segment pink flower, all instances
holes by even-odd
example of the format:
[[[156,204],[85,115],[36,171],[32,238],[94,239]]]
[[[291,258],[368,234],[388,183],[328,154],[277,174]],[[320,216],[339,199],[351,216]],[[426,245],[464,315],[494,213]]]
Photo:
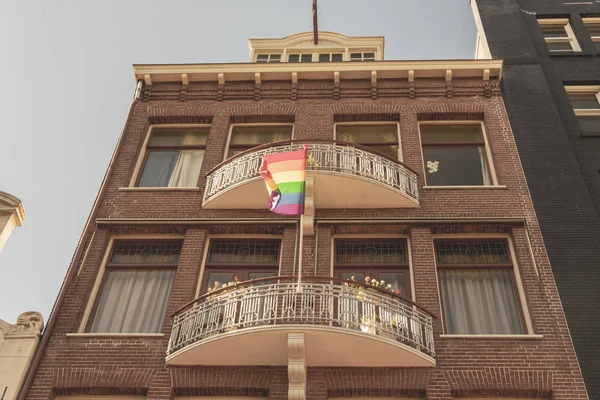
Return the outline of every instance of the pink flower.
[[[235,276],[234,278],[234,282],[235,280],[236,282],[240,280],[239,279],[238,276]]]
[[[351,276],[351,280],[355,280],[355,277],[353,276]]]
[[[371,281],[371,279],[368,275],[365,279],[365,280],[367,283]]]
[[[217,281],[215,281],[214,284],[215,287],[217,287],[221,284]]]
[[[399,294],[403,293],[402,292],[401,289],[397,289],[396,293]]]

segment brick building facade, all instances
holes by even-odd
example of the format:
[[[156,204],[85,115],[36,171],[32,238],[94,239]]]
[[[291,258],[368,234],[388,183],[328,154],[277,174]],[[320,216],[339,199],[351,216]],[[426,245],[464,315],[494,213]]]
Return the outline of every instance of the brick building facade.
[[[600,216],[598,212],[600,204],[600,106],[598,94],[600,90],[600,32],[600,3],[551,0],[512,0],[500,1],[478,0],[471,1],[478,25],[480,49],[478,57],[504,59],[504,70],[501,86],[513,132],[547,248],[552,267],[590,398],[600,400],[600,352],[597,343],[600,338],[600,323],[596,317],[600,312],[600,271],[598,267]]]
[[[154,399],[205,397],[291,399],[372,398],[518,398],[587,399],[587,395],[501,95],[502,62],[490,60],[408,62],[383,60],[383,40],[321,33],[319,45],[312,44],[312,32],[270,42],[251,41],[251,63],[235,64],[134,66],[138,88],[117,147],[64,283],[21,399],[133,396]],[[308,143],[307,203],[302,229],[298,217],[273,214],[267,210],[267,193],[257,171],[263,154],[299,149]],[[218,280],[228,282],[235,276],[254,281],[205,294]],[[391,285],[394,292],[361,283],[367,275]],[[326,52],[328,62],[295,64],[306,53],[316,62]],[[361,282],[343,282],[352,274]]]

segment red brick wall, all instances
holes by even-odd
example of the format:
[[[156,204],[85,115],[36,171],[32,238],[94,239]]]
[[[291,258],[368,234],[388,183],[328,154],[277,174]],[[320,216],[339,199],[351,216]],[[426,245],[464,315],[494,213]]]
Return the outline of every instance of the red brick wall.
[[[504,396],[583,400],[587,397],[504,107],[494,81],[486,89],[481,81],[455,80],[450,97],[444,81],[417,81],[416,98],[410,98],[408,82],[382,81],[373,95],[371,86],[358,82],[344,82],[335,94],[331,82],[299,82],[296,100],[289,100],[290,83],[264,83],[257,94],[254,84],[227,84],[219,94],[216,85],[192,83],[187,91],[172,83],[144,89],[144,99],[135,105],[97,213],[97,218],[179,218],[185,221],[161,226],[103,224],[91,227],[85,236],[86,258],[75,259],[71,268],[78,269],[65,289],[65,299],[57,313],[57,319],[26,398],[47,399],[59,394],[146,394],[151,399],[169,399],[175,395],[267,395],[272,399],[287,399],[287,367],[165,367],[164,359],[172,319],[167,315],[163,329],[164,337],[124,337],[114,336],[70,337],[65,334],[77,331],[112,234],[179,233],[186,235],[166,314],[170,314],[195,296],[207,236],[211,233],[258,233],[283,235],[281,274],[293,273],[297,220],[272,225],[267,222],[250,225],[198,225],[200,218],[282,218],[263,210],[203,210],[201,206],[206,172],[222,161],[230,122],[255,122],[294,121],[297,139],[332,139],[334,120],[400,120],[404,164],[418,172],[419,188],[424,185],[422,161],[417,128],[418,119],[455,118],[471,119],[483,116],[499,183],[506,188],[484,189],[420,189],[420,208],[414,209],[356,210],[317,210],[316,219],[387,218],[387,224],[352,224],[318,223],[316,236],[304,238],[303,274],[330,275],[332,235],[347,233],[401,233],[410,237],[416,301],[436,315],[441,315],[431,231],[508,231],[512,236],[534,332],[544,337],[536,339],[476,339],[438,338],[443,329],[438,318],[435,328],[437,367],[429,369],[387,368],[308,368],[308,397],[315,400],[335,396],[425,396],[429,399],[446,399],[463,396]],[[198,192],[165,191],[131,192],[118,190],[128,185],[150,123],[212,123]],[[458,225],[450,219],[481,219],[481,225]],[[516,219],[510,223],[494,223],[499,218]],[[525,230],[529,233],[534,260],[528,246]],[[358,352],[357,357],[370,357],[367,350]]]

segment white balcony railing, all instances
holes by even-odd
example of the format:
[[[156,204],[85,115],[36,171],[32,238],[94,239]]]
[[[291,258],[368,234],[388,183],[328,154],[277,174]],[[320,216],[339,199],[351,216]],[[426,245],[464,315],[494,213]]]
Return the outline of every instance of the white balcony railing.
[[[398,161],[387,156],[359,145],[344,142],[314,141],[307,141],[308,151],[307,170],[338,174],[363,178],[386,186],[400,192],[418,204],[417,174]],[[259,171],[264,155],[299,150],[303,148],[304,142],[283,141],[256,147],[229,159],[220,164],[208,173],[204,195],[203,205],[210,201],[224,191],[251,179],[259,177]]]
[[[335,331],[352,331],[357,335],[371,336],[406,345],[430,357],[435,357],[433,334],[433,316],[416,304],[393,293],[331,277],[303,277],[300,291],[295,276],[261,278],[207,294],[186,305],[175,313],[167,354],[170,355],[188,346],[232,332],[243,333],[243,329],[274,327],[300,329],[304,326]]]

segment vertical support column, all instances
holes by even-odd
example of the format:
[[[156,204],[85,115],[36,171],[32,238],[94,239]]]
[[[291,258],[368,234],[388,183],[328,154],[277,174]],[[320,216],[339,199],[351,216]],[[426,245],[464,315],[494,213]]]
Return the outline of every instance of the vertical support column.
[[[307,370],[305,360],[304,337],[304,333],[288,333],[288,379],[289,383],[288,396],[288,400],[306,400],[306,382]]]

